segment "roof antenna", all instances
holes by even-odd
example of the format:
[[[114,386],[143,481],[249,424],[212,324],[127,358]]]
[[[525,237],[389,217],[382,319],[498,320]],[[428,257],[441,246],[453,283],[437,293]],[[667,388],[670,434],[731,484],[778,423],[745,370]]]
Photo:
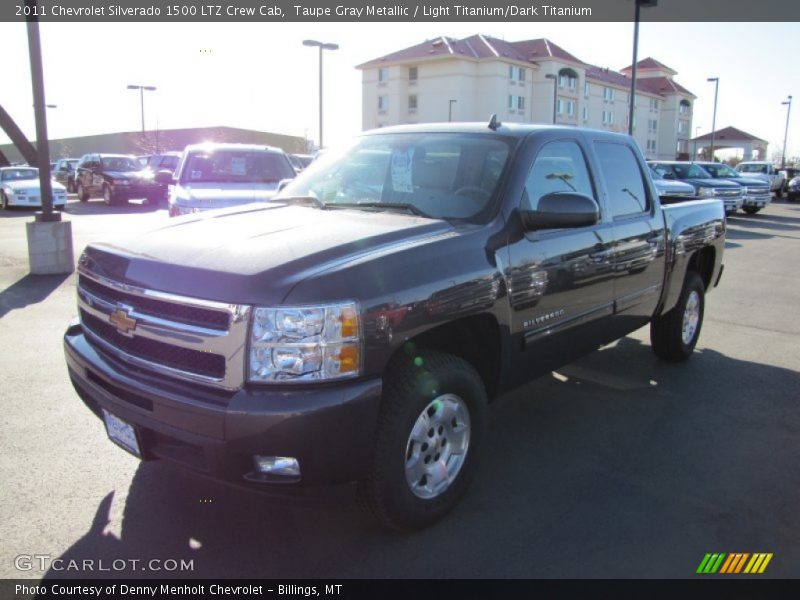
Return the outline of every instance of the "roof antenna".
[[[492,114],[489,121],[488,128],[494,131],[496,131],[501,124],[497,119],[497,115],[496,114]]]

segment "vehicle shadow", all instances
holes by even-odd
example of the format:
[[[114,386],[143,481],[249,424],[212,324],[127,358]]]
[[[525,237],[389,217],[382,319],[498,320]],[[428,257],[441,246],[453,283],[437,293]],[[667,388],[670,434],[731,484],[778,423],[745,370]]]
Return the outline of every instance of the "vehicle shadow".
[[[153,212],[160,210],[158,206],[141,201],[135,200],[124,204],[112,206],[108,206],[101,200],[99,201],[77,202],[68,202],[64,212],[69,214],[80,215],[105,215]]]
[[[800,230],[800,218],[777,215],[763,215],[759,213],[754,215],[738,216],[729,217],[728,222],[732,225],[740,225],[746,227],[756,227],[784,232]]]
[[[4,317],[8,312],[41,302],[59,287],[72,274],[36,275],[29,273],[8,287],[0,291],[0,318]]]
[[[800,497],[800,475],[795,467],[800,459],[800,409],[795,399],[800,380],[798,371],[736,359],[703,347],[686,363],[677,365],[658,362],[648,346],[633,338],[626,338],[505,396],[492,406],[483,459],[471,489],[451,515],[427,530],[408,534],[389,533],[352,506],[323,509],[277,505],[254,494],[233,490],[154,463],[141,463],[124,498],[111,491],[99,500],[92,527],[59,558],[67,561],[137,559],[140,566],[110,573],[50,571],[46,577],[224,577],[228,578],[545,577],[691,577],[705,552],[729,549],[769,551],[782,559],[770,566],[772,576],[789,576],[800,558],[800,517],[794,499]],[[154,558],[193,561],[192,571],[143,571],[141,565]],[[125,502],[119,538],[107,531],[112,503]]]

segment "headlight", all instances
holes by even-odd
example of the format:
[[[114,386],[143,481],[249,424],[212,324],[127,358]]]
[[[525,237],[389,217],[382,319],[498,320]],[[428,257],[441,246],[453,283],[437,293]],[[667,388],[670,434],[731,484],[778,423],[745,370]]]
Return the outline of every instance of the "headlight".
[[[699,196],[714,196],[714,194],[715,190],[713,188],[703,187],[698,187],[697,194]]]
[[[248,380],[255,383],[322,381],[358,376],[361,366],[361,340],[357,306],[353,302],[321,306],[276,308],[258,307],[253,310],[250,334],[249,365]]]

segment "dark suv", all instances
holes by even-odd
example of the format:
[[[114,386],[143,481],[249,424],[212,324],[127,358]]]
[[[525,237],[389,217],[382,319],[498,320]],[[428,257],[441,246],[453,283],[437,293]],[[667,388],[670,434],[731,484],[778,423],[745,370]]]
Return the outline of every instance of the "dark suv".
[[[108,206],[126,202],[131,199],[142,198],[151,203],[157,203],[161,195],[161,186],[154,181],[152,171],[144,168],[134,156],[118,154],[87,154],[81,158],[75,173],[75,190],[81,202],[88,201],[90,197],[102,197]]]
[[[183,152],[174,151],[162,152],[164,153],[150,155],[144,164],[145,168],[150,170],[154,175],[161,171],[167,171],[171,174],[175,172]],[[169,185],[158,184],[160,189],[159,203],[166,207],[168,199],[168,193]]]
[[[75,184],[74,179],[75,169],[79,161],[78,159],[68,158],[57,160],[53,172],[53,178],[66,187],[68,193],[74,193],[75,189]]]

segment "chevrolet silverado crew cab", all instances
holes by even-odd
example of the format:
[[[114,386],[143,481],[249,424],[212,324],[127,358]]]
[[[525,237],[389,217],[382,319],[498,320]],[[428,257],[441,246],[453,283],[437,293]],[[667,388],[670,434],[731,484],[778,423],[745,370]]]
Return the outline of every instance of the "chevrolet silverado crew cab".
[[[769,184],[761,179],[753,177],[747,177],[723,163],[707,162],[695,162],[701,167],[712,177],[718,179],[725,179],[741,186],[744,195],[742,208],[746,214],[756,214],[770,203],[772,198]]]
[[[368,132],[340,152],[328,151],[270,201],[185,216],[147,234],[89,245],[79,260],[78,317],[65,333],[64,344],[69,375],[80,398],[104,423],[112,441],[144,460],[161,459],[228,483],[278,494],[308,494],[333,489],[354,491],[383,523],[397,529],[416,529],[443,517],[466,491],[485,443],[488,403],[501,394],[649,323],[654,352],[667,361],[681,361],[691,356],[702,327],[705,294],[720,281],[726,224],[723,206],[719,200],[694,200],[662,207],[640,151],[629,136],[576,128],[499,124],[494,117],[490,123],[399,126]]]

